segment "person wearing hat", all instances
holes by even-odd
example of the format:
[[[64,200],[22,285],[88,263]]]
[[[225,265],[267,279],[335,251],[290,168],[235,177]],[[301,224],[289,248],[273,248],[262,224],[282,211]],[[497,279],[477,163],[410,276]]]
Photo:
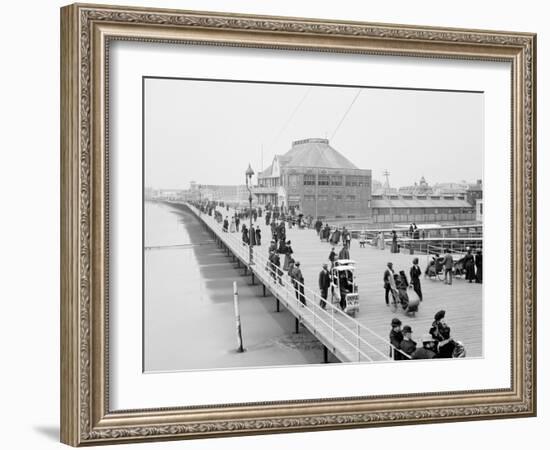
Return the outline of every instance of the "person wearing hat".
[[[283,270],[288,271],[290,260],[292,258],[293,250],[291,246],[291,242],[289,239],[286,243],[284,250],[284,259]]]
[[[401,326],[402,322],[397,318],[393,318],[391,322],[391,330],[389,335],[390,347],[390,357],[393,357],[394,360],[402,360],[404,355],[399,351],[401,343],[403,339],[403,334],[401,330]]]
[[[410,356],[415,351],[417,346],[416,342],[412,340],[412,331],[411,326],[407,325],[402,328],[403,339],[400,344],[400,349],[405,353]],[[404,360],[406,358],[402,355]]]
[[[320,305],[322,309],[326,309],[326,302],[328,295],[328,289],[330,286],[330,275],[328,269],[328,264],[324,263],[321,271],[319,274],[319,287],[321,294],[321,298]]]
[[[387,263],[387,268],[384,273],[383,279],[385,292],[385,302],[388,307],[389,305],[389,297],[390,291],[395,300],[397,293],[396,285],[394,277],[393,265],[392,261]]]
[[[482,260],[482,251],[479,247],[476,252],[475,259],[475,272],[476,270],[475,281],[477,283],[482,283],[482,265],[483,267]]]
[[[340,251],[338,255],[338,259],[343,260],[345,260],[350,259],[350,255],[349,250],[346,244],[347,243],[343,243],[342,249]]]
[[[438,358],[451,358],[454,348],[454,342],[451,336],[451,330],[445,320],[445,310],[439,310],[434,316],[434,321],[429,331],[430,334],[435,341],[437,345],[436,349]]]
[[[422,338],[422,347],[417,348],[411,355],[411,359],[432,359],[437,356],[435,352],[435,342],[430,334],[425,334]]]
[[[329,255],[329,260],[331,264],[331,269],[333,268],[336,260],[337,259],[337,255],[335,251],[335,247],[332,247],[331,251]]]
[[[306,303],[304,292],[304,278],[300,268],[300,262],[296,260],[293,274],[293,278],[295,281],[295,292],[297,300],[301,302],[304,307]]]
[[[468,246],[467,251],[467,252],[463,259],[464,266],[465,270],[465,279],[469,281],[469,283],[472,283],[475,279],[475,262],[473,254],[472,255],[472,251]]]
[[[450,249],[445,249],[445,253],[442,259],[443,269],[444,267],[445,284],[452,285],[452,271],[454,263],[452,256],[449,250]]]
[[[421,287],[420,277],[422,273],[422,271],[419,266],[419,259],[416,257],[412,260],[413,264],[410,270],[411,287],[413,287],[414,291],[418,296],[421,302],[423,298]]]

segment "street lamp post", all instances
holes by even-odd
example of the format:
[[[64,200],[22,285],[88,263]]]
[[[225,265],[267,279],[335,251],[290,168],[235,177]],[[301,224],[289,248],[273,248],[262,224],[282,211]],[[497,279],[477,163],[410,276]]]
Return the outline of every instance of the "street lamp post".
[[[202,214],[202,205],[201,190],[201,186],[199,183],[198,187],[199,197],[199,218]]]
[[[252,181],[251,180],[254,173],[253,169],[251,167],[250,163],[245,173],[246,181],[246,186],[249,193],[249,215],[250,219],[249,228],[249,265],[253,265],[253,251],[251,243],[252,218],[252,198],[251,185]]]

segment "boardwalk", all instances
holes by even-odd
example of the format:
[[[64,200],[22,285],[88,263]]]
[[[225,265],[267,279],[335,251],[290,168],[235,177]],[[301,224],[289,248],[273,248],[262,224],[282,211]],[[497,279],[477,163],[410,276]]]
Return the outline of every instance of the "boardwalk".
[[[277,297],[290,302],[287,306],[295,316],[299,316],[305,326],[317,320],[315,334],[342,361],[378,361],[387,359],[388,347],[386,342],[392,317],[398,317],[413,328],[413,338],[419,342],[421,336],[429,330],[435,313],[442,308],[447,311],[446,319],[451,328],[453,337],[465,345],[468,357],[482,357],[482,285],[467,282],[461,279],[455,279],[451,287],[439,281],[422,280],[424,299],[415,317],[406,316],[402,311],[393,312],[385,305],[382,278],[386,263],[392,260],[395,271],[404,270],[407,274],[414,256],[407,254],[393,254],[387,250],[380,250],[367,246],[360,249],[357,241],[353,239],[351,247],[351,258],[356,261],[356,272],[360,296],[360,310],[355,319],[336,316],[336,325],[314,311],[300,309],[293,297],[293,292],[285,280],[285,287],[267,286]],[[318,293],[317,280],[322,263],[326,262],[331,248],[330,244],[320,241],[314,230],[287,229],[287,239],[291,240],[296,260],[300,261],[306,287]],[[256,223],[262,230],[262,245],[254,248],[254,256],[259,264],[266,260],[271,232],[262,216]],[[242,255],[243,262],[247,259],[247,249],[240,244],[240,233],[221,233],[221,226],[208,216],[203,219],[217,232],[232,243],[238,243],[235,249]],[[259,281],[266,284],[272,281],[258,270]],[[419,254],[421,268],[426,265],[427,257]],[[231,216],[232,211],[219,210],[225,215]]]

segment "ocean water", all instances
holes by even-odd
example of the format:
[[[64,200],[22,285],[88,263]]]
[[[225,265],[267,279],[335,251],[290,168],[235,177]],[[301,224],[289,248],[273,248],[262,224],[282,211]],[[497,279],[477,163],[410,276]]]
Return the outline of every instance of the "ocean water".
[[[217,247],[211,236],[195,216],[184,208],[176,208],[164,204],[145,202],[144,257],[144,367],[146,372],[297,365],[323,363],[322,345],[303,328],[296,335],[294,317],[282,307],[276,313],[276,301],[272,296],[263,297],[261,285],[249,286],[250,278],[243,276],[243,269],[236,269],[236,264]],[[242,331],[245,353],[238,353],[233,300],[233,284],[235,280],[238,286]]]

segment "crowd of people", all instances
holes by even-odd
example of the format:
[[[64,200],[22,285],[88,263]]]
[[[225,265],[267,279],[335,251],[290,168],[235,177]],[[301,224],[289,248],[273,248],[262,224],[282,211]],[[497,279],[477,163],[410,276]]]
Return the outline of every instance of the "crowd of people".
[[[235,210],[231,216],[225,215],[213,204],[200,205],[202,211],[215,217],[218,222],[223,222],[222,228],[224,232],[232,233],[241,231],[243,245],[262,246],[262,235],[261,228],[257,221],[263,216],[271,233],[266,268],[275,282],[283,285],[283,276],[287,276],[294,289],[297,300],[305,307],[304,278],[299,261],[296,260],[291,241],[287,239],[287,229],[300,223],[276,209],[253,209]],[[446,283],[451,284],[453,272],[459,262],[468,282],[482,283],[482,250],[473,251],[468,248],[466,254],[459,261],[454,261],[450,251],[446,249],[443,256],[435,255],[424,272],[419,265],[419,258],[414,257],[408,270],[395,270],[392,262],[388,262],[383,275],[384,299],[387,306],[393,303],[400,304],[407,313],[411,304],[423,301],[421,277],[423,273],[426,277],[432,269],[444,271]],[[394,318],[391,323],[390,339],[390,356],[396,360],[465,357],[465,350],[462,344],[452,338],[450,328],[445,320],[445,310],[436,312],[431,328],[416,342],[410,325],[403,326],[400,319]],[[318,279],[321,308],[326,309],[331,281],[331,272],[337,261],[350,259],[351,233],[346,227],[332,227],[317,220],[313,226],[320,240],[329,244],[328,263],[323,263]],[[391,252],[398,252],[397,235],[393,230]],[[412,223],[408,232],[413,239],[418,237],[418,228]],[[375,238],[377,247],[384,248],[384,237],[379,235]],[[414,297],[409,297],[409,292],[414,292]]]
[[[435,254],[431,259],[425,271],[425,276],[434,276],[440,273],[444,273],[444,282],[449,285],[452,285],[453,275],[464,275],[466,280],[470,283],[482,283],[483,276],[482,249],[477,249],[474,256],[472,249],[467,246],[465,255],[456,261],[448,248],[444,249],[444,255]]]
[[[392,262],[388,262],[383,275],[383,285],[385,293],[384,297],[386,306],[390,306],[390,296],[392,296],[394,303],[399,303],[407,312],[415,312],[417,308],[413,311],[410,310],[411,303],[407,289],[413,289],[419,301],[423,301],[423,296],[420,278],[422,271],[419,266],[419,260],[416,256],[412,261],[412,265],[409,269],[410,283],[404,270],[395,271]],[[411,302],[415,304],[416,302]]]
[[[391,322],[391,328],[389,336],[390,348],[390,356],[395,360],[422,359],[445,358],[457,358],[466,356],[466,351],[461,342],[454,339],[451,334],[451,329],[445,320],[446,310],[440,310],[434,316],[434,320],[430,328],[426,334],[423,334],[420,340],[420,346],[413,338],[413,331],[410,325],[402,326],[402,321],[398,318],[393,318]]]

